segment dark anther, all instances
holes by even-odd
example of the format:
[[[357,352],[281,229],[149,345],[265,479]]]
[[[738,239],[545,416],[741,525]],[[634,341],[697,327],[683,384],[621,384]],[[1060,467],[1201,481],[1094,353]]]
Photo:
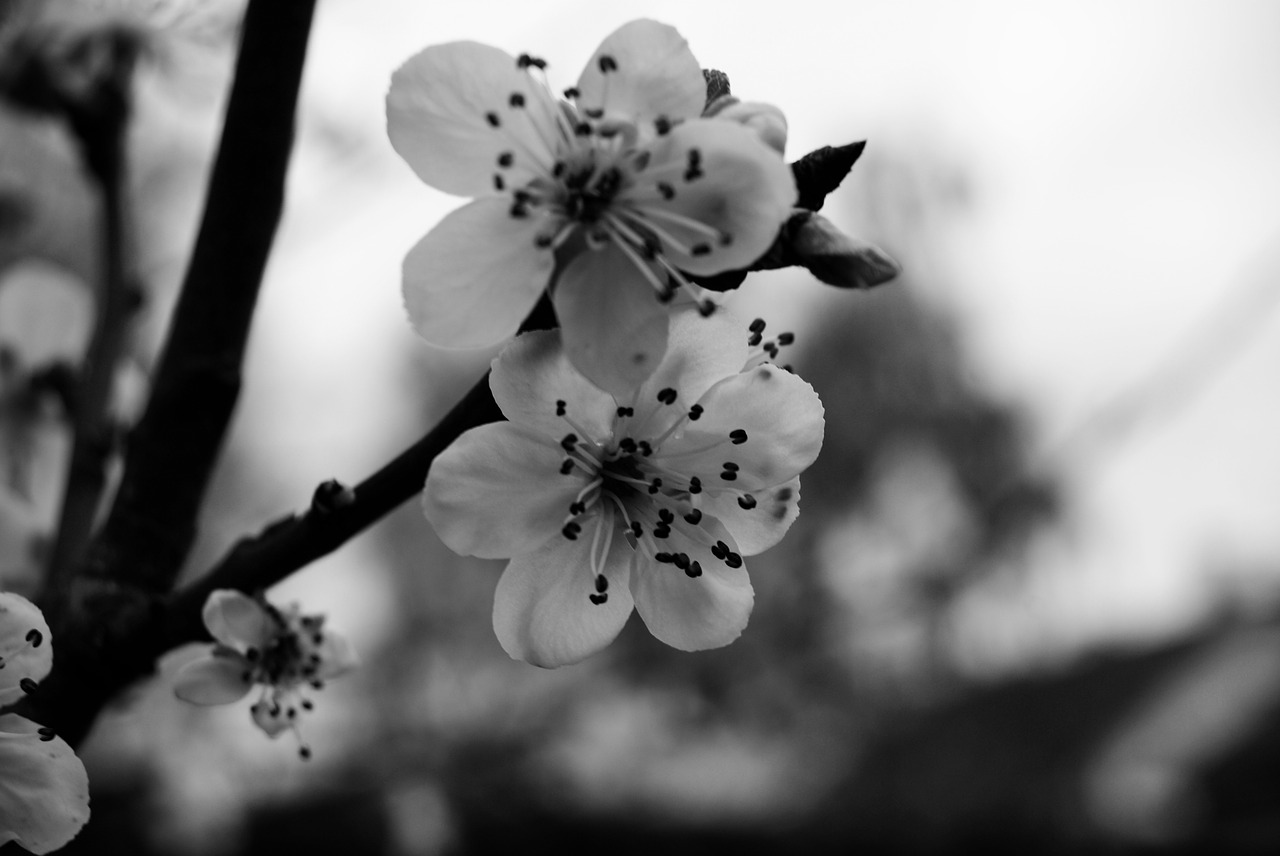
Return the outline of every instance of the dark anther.
[[[24,677],[19,682],[20,689],[26,694],[30,694],[35,692],[38,686],[36,681],[28,677]]]
[[[659,391],[656,397],[658,401],[669,406],[676,401],[678,393],[674,388],[667,387]]]
[[[694,257],[709,255],[713,249],[707,243],[697,243],[691,249],[691,255],[696,256]]]
[[[573,100],[579,97],[581,93],[579,89],[575,87],[567,87],[563,92],[564,97],[569,100]]]
[[[569,513],[575,516],[580,515],[585,512],[585,504],[581,501],[575,501],[569,505]]]
[[[565,162],[558,160],[554,163],[552,173],[554,178],[560,178],[563,174],[566,168]]]
[[[599,119],[603,118],[604,114],[603,108],[585,108],[583,111],[586,116],[591,119]]]
[[[698,167],[692,166],[687,169],[683,175],[683,180],[686,182],[692,182],[704,176],[705,173]]]
[[[776,358],[778,354],[778,345],[771,341],[764,344],[764,351],[768,354],[770,358]]]
[[[648,491],[649,495],[654,495],[658,493],[663,483],[661,478],[654,478],[649,486]]]
[[[648,457],[652,455],[653,451],[651,444],[647,441],[643,440],[639,442],[638,447],[640,452],[644,457]]]
[[[784,502],[789,501],[792,496],[792,489],[788,487],[783,487],[778,490],[775,495],[775,499],[780,502]]]
[[[535,237],[535,245],[537,248],[544,249],[550,248],[553,242],[553,236],[544,234],[541,234]]]
[[[660,304],[667,304],[675,297],[678,291],[678,287],[669,283],[666,289],[658,293],[657,298]]]
[[[517,67],[523,70],[531,66],[541,70],[546,68],[546,61],[532,56],[526,53],[522,53],[517,60]]]
[[[637,520],[631,521],[630,526],[631,532],[637,539],[643,535],[643,529],[641,523]]]
[[[556,400],[556,416],[564,416],[566,412],[567,403],[563,400]]]
[[[573,452],[578,441],[577,435],[569,432],[561,441],[561,446],[568,452]]]
[[[750,324],[748,329],[752,333],[761,333],[766,327],[766,321],[760,318],[757,318]]]
[[[598,66],[602,74],[618,70],[617,61],[610,55],[601,55],[598,61]]]
[[[688,514],[684,515],[684,519],[691,525],[698,525],[702,519],[703,515],[702,511],[700,509],[694,508]]]
[[[631,162],[631,167],[634,172],[638,172],[642,171],[648,166],[652,156],[648,150],[641,150],[632,157]]]
[[[702,301],[699,305],[699,312],[701,317],[709,317],[714,314],[717,309],[717,305],[709,299]]]
[[[753,347],[760,345],[762,338],[762,334],[757,332],[750,335],[748,341],[748,346]]]
[[[749,494],[745,494],[740,496],[737,501],[740,507],[746,510],[750,510],[756,507],[757,503],[755,497]]]
[[[779,333],[777,337],[777,342],[779,346],[784,346],[791,345],[795,339],[794,333],[790,332]]]
[[[703,413],[703,407],[699,404],[694,404],[690,409],[688,413],[688,418],[692,421],[697,421]]]
[[[589,595],[589,601],[595,605],[602,605],[607,601],[608,595],[603,593],[599,594],[593,593]]]
[[[565,524],[562,530],[562,535],[569,540],[575,540],[581,531],[581,526],[577,523],[572,521]]]
[[[43,641],[43,636],[40,630],[33,628],[25,634],[25,640],[34,648],[39,648]]]
[[[654,557],[655,561],[659,563],[672,563],[674,557],[672,554],[665,552],[657,552]]]
[[[738,464],[731,461],[727,461],[722,466],[723,470],[735,472],[739,470],[740,468]]]
[[[634,415],[634,410],[630,407],[618,407],[616,412],[618,417],[630,417]]]
[[[301,705],[304,710],[311,711],[314,709],[314,703],[308,699],[304,699],[301,701]]]
[[[608,579],[602,574],[596,576],[595,583],[596,591],[602,593],[608,590]]]
[[[501,122],[500,118],[496,112],[490,111],[485,114],[485,117],[490,126],[495,128],[500,127]]]
[[[654,528],[652,534],[655,539],[664,539],[670,536],[671,531],[668,525],[664,524],[660,524]]]
[[[700,479],[696,476],[690,478],[689,493],[692,495],[696,495],[702,492],[702,487]]]
[[[681,552],[674,555],[673,562],[677,568],[686,569],[690,567],[690,559],[686,553]]]
[[[740,445],[748,441],[748,437],[747,432],[743,429],[736,429],[730,432],[729,437],[733,444]]]
[[[297,711],[294,707],[290,707],[285,711],[287,718],[291,719],[295,719],[297,716]]]
[[[719,474],[721,479],[727,481],[732,481],[736,480],[737,476],[737,472],[729,470],[726,470]]]
[[[299,756],[304,760],[309,760],[312,756],[311,749],[307,746],[301,746],[298,751],[299,751]]]
[[[581,122],[575,125],[574,130],[575,135],[581,137],[590,135],[592,130],[591,125],[587,122]]]
[[[563,475],[567,475],[571,473],[575,464],[573,459],[567,458],[561,463],[560,472]]]
[[[501,174],[494,174],[493,179],[493,184],[496,191],[503,191],[505,188],[505,181]]]
[[[729,552],[723,561],[729,568],[736,569],[742,567],[743,563],[743,560],[740,554]]]
[[[669,201],[675,197],[676,193],[674,187],[665,182],[658,182],[655,186],[664,199]]]
[[[700,563],[694,559],[689,567],[684,569],[687,576],[691,578],[696,578],[701,576],[702,570]]]
[[[42,742],[48,742],[54,739],[56,735],[55,731],[51,728],[47,727],[40,727],[37,731],[39,738]]]
[[[637,450],[637,444],[631,437],[623,437],[619,444],[619,449],[628,454],[634,454]]]
[[[526,205],[519,201],[515,201],[509,209],[509,215],[514,219],[522,219],[528,216],[528,209]],[[539,246],[543,248],[550,245],[551,241],[550,236],[540,236],[535,241],[535,246]],[[546,238],[546,245],[544,246],[538,243],[541,238]]]
[[[701,154],[699,149],[695,148],[691,148],[687,153],[687,162],[690,167],[695,167],[701,164]]]
[[[497,162],[500,167],[510,167],[514,161],[514,154],[511,152],[502,152],[498,157]]]
[[[659,519],[662,524],[668,525],[674,522],[674,514],[669,509],[663,508],[659,510],[658,515]]]
[[[509,101],[510,108],[519,108],[525,106],[525,97],[522,93],[517,92],[510,94]]]
[[[727,545],[722,541],[717,541],[711,548],[712,556],[723,561],[729,553]]]
[[[654,120],[655,130],[659,136],[663,136],[670,132],[673,126],[671,120],[665,116],[659,116]]]

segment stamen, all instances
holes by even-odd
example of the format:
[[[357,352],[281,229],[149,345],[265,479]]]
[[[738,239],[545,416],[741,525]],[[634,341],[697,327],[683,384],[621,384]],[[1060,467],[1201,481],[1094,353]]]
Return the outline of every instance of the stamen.
[[[656,397],[659,402],[668,405],[674,404],[677,398],[678,392],[673,388],[667,387],[658,392]]]
[[[737,498],[738,505],[745,510],[750,510],[756,508],[757,502],[754,496],[750,494],[743,494]]]
[[[514,152],[506,151],[499,154],[497,162],[500,167],[506,168],[512,166],[514,159]]]
[[[512,108],[521,108],[525,106],[525,97],[523,93],[515,92],[509,96],[509,106]]]
[[[743,429],[736,429],[730,432],[729,437],[731,441],[734,445],[740,445],[748,441],[748,437],[747,432]]]
[[[618,66],[616,61],[611,55],[601,55],[598,61],[598,66],[602,74],[606,74],[617,70]]]
[[[500,127],[501,123],[501,119],[497,113],[489,110],[485,115],[486,120],[491,127],[496,128]]]
[[[569,100],[576,100],[581,94],[580,90],[576,87],[571,86],[563,90],[564,97]]]

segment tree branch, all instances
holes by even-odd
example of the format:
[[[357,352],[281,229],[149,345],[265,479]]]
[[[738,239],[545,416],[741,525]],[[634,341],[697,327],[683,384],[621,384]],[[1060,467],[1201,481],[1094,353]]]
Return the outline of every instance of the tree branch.
[[[219,150],[211,175],[203,219],[145,414],[130,437],[121,485],[108,520],[91,551],[86,572],[158,593],[169,589],[194,540],[197,515],[239,393],[241,363],[262,276],[283,205],[285,179],[293,138],[295,109],[315,0],[251,0],[246,11],[241,45]]]

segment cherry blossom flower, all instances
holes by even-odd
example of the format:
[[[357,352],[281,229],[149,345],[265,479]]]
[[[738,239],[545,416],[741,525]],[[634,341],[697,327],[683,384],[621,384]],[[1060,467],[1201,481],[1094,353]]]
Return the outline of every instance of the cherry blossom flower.
[[[0,716],[0,845],[13,840],[31,853],[46,854],[65,846],[80,830],[89,818],[88,780],[85,768],[70,746],[50,730],[22,716],[8,712]],[[35,687],[51,670],[53,657],[49,629],[39,609],[27,599],[13,593],[0,593],[0,710],[11,705]]]
[[[352,669],[358,661],[344,637],[324,627],[324,616],[301,614],[296,604],[282,610],[261,599],[256,599],[234,590],[216,590],[208,597],[203,610],[203,623],[216,641],[206,655],[185,665],[176,677],[175,694],[183,700],[200,705],[231,704],[247,696],[255,685],[262,690],[250,709],[253,722],[272,739],[288,729],[298,739],[300,756],[310,758],[310,749],[301,737],[298,720],[302,712],[313,710],[314,704],[304,693],[304,688],[321,689],[325,681]]]
[[[673,314],[668,351],[650,378],[624,398],[599,390],[572,366],[558,330],[519,335],[494,361],[489,386],[508,421],[481,426],[464,433],[432,463],[424,495],[424,512],[445,543],[459,554],[510,559],[496,589],[493,619],[496,635],[509,656],[548,668],[578,661],[600,650],[618,634],[634,607],[656,638],[683,651],[726,646],[744,630],[754,601],[743,557],[761,552],[779,541],[798,514],[799,474],[817,457],[823,437],[823,408],[814,390],[798,377],[766,361],[789,336],[762,343],[761,322],[752,325],[750,340],[758,349],[750,355],[746,335],[734,335],[728,312],[706,320],[690,309]]]
[[[687,277],[744,268],[769,249],[796,198],[794,179],[780,155],[740,118],[702,118],[707,88],[697,61],[674,27],[641,19],[624,25],[605,39],[562,101],[545,84],[545,61],[473,42],[455,42],[425,48],[395,72],[387,99],[388,131],[393,146],[427,185],[474,200],[448,215],[409,252],[404,263],[404,298],[413,325],[427,341],[450,348],[493,345],[511,335],[549,284],[570,361],[597,386],[621,395],[653,373],[667,345],[667,304],[681,292],[709,313],[716,307]]]

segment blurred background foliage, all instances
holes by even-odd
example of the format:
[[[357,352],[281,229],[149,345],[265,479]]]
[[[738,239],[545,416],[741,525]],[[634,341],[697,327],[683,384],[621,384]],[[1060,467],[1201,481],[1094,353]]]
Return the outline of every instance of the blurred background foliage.
[[[704,62],[724,65],[740,94],[781,103],[794,124],[789,156],[865,134],[872,145],[823,213],[888,250],[906,271],[895,283],[869,293],[832,293],[795,270],[753,276],[738,298],[743,311],[799,333],[786,360],[821,393],[828,417],[823,455],[802,479],[803,513],[783,544],[749,561],[758,601],[748,632],[729,648],[690,656],[661,646],[633,619],[613,647],[585,664],[548,673],[506,659],[488,623],[499,563],[457,557],[441,545],[412,504],[274,593],[321,611],[357,641],[364,668],[326,689],[305,728],[316,757],[306,764],[250,727],[246,708],[190,709],[175,702],[167,682],[184,651],[105,714],[83,752],[93,783],[93,822],[67,852],[231,854],[269,852],[426,854],[524,848],[627,853],[845,852],[859,846],[890,852],[1260,852],[1280,845],[1280,628],[1276,625],[1278,492],[1251,488],[1266,528],[1185,561],[1206,569],[1192,604],[1161,551],[1136,579],[1138,607],[1070,569],[1123,528],[1097,499],[1100,451],[1127,460],[1137,430],[1185,418],[1153,389],[1193,399],[1231,370],[1232,352],[1211,346],[1194,365],[1144,374],[1168,331],[1118,293],[1113,304],[1049,293],[1063,265],[1106,280],[1107,269],[1057,218],[1040,225],[1062,241],[1032,259],[1045,276],[984,294],[973,282],[1005,280],[989,212],[1020,174],[978,155],[984,126],[966,136],[933,131],[919,83],[870,79],[920,112],[887,112],[845,92],[840,59],[816,55],[798,83],[776,85],[727,51],[771,20],[764,11],[678,13],[662,2],[589,12],[572,2],[537,12],[508,4],[411,12],[407,3],[326,2],[316,24],[285,222],[255,328],[246,389],[187,573],[196,575],[243,533],[305,500],[314,484],[333,476],[352,482],[431,425],[481,373],[492,353],[445,353],[416,342],[399,316],[398,266],[405,247],[453,203],[418,187],[387,147],[378,116],[387,71],[416,46],[458,35],[520,49],[536,35],[556,59],[563,39],[582,55],[626,18],[650,14],[681,26]],[[96,286],[97,203],[58,121],[0,105],[0,585],[31,591],[46,553],[67,451],[60,392],[82,354]],[[137,410],[191,242],[231,61],[239,9],[235,2],[66,2],[53,5],[72,28],[124,22],[146,39],[130,139],[131,264],[144,295],[118,391],[122,419]],[[1061,363],[1109,348],[1106,408],[1064,407],[1052,395],[1076,389],[1043,368],[1056,357],[1000,332],[1000,301],[1041,299],[1068,324],[1114,311],[1129,321],[1120,345],[1081,325]],[[1276,267],[1263,264],[1242,305],[1220,282],[1207,293],[1255,326],[1226,328],[1212,311],[1200,342],[1273,340]],[[1169,52],[1186,41],[1156,25],[1212,18],[1205,3],[1114,13],[1091,6],[1103,33],[1149,29]],[[881,59],[942,28],[936,3],[896,18],[880,3],[840,19],[885,25]],[[1274,140],[1280,78],[1257,80],[1235,94],[1257,120],[1230,133]],[[971,15],[1031,34],[1074,14],[1049,6],[1032,23],[1010,4],[978,4]],[[1275,426],[1275,387],[1256,384],[1220,419]],[[1164,489],[1225,496],[1232,486],[1187,463],[1184,480],[1121,494],[1143,502]],[[1275,7],[1239,5],[1225,31],[1274,26],[1269,48],[1280,48]],[[0,20],[14,33],[48,6],[4,0]],[[1280,483],[1272,433],[1251,460],[1264,482]],[[1172,516],[1142,522],[1169,544],[1184,521]],[[1015,212],[1016,228],[1066,202],[1049,194],[1036,209]],[[757,65],[803,65],[810,57],[764,52]],[[422,28],[408,40],[388,35],[402,17]],[[1070,101],[1059,77],[1035,99]],[[1119,551],[1104,566],[1120,577],[1134,552]],[[580,38],[561,24],[588,15],[592,31]],[[1256,358],[1274,380],[1275,347]],[[876,117],[854,121],[844,97]],[[1140,278],[1146,245],[1132,245]]]

